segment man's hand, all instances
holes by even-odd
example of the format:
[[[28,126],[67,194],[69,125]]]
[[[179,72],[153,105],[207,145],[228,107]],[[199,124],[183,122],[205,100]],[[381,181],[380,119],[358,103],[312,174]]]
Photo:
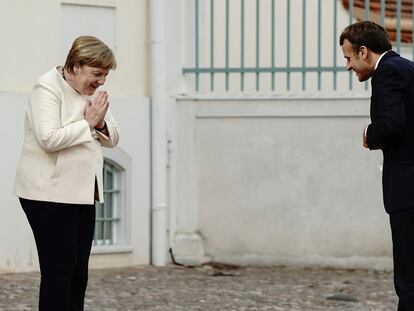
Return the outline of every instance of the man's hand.
[[[368,148],[369,148],[367,144],[366,135],[366,126],[363,130],[362,136],[363,138],[363,147]]]
[[[85,119],[88,123],[91,128],[93,128],[97,126],[98,125],[102,125],[104,121],[103,122],[104,118],[109,106],[108,96],[106,92],[105,91],[101,91],[95,98],[93,102],[89,101],[88,102],[85,109]]]

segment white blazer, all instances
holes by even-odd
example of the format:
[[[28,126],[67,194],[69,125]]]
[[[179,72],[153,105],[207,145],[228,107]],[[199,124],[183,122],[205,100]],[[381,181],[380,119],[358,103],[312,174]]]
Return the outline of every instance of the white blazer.
[[[94,204],[95,177],[96,178],[99,192],[99,201],[103,203],[103,182],[102,178],[103,158],[101,147],[114,147],[119,141],[119,128],[108,109],[105,119],[109,133],[109,137],[89,127],[84,115],[87,99],[75,91],[63,78],[55,67],[39,78],[32,91],[25,115],[25,133],[21,156],[17,170],[14,192],[16,196],[32,200],[79,204]]]

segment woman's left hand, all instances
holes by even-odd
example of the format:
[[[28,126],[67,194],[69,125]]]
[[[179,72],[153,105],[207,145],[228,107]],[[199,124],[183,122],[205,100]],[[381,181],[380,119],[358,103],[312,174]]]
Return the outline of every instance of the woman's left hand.
[[[104,118],[109,106],[108,96],[105,91],[100,91],[93,101],[88,101],[85,110],[85,119],[88,123],[91,128],[98,127],[104,127]]]

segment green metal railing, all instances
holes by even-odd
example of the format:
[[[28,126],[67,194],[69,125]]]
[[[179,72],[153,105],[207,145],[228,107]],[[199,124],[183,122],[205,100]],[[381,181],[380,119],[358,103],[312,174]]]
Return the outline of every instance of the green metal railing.
[[[255,74],[255,91],[261,91],[261,83],[265,75],[269,75],[271,91],[282,90],[291,91],[293,75],[300,75],[301,90],[306,91],[311,80],[316,84],[316,90],[321,91],[329,73],[333,92],[338,89],[338,81],[339,75],[346,75],[345,62],[338,44],[339,35],[345,26],[356,21],[355,12],[365,10],[364,15],[357,18],[369,20],[374,14],[370,12],[373,2],[380,6],[380,13],[376,13],[376,21],[384,25],[389,4],[384,0],[371,1],[367,0],[351,0],[347,1],[331,0],[302,0],[301,8],[296,5],[301,2],[296,0],[294,9],[292,0],[225,0],[224,5],[222,0],[194,0],[195,31],[194,40],[194,67],[183,68],[183,73],[187,75],[194,75],[196,92],[200,92],[200,79],[206,75],[210,76],[208,90],[213,93],[216,89],[216,79],[219,74],[224,75],[224,87],[225,91],[235,90],[230,85],[230,79],[238,76],[240,80],[238,91],[245,91],[247,75]],[[407,5],[403,0],[396,0],[396,24],[394,44],[397,52],[401,51],[401,22],[402,2]],[[246,48],[246,28],[255,26],[255,38],[254,43]],[[301,40],[301,56],[299,60],[293,58],[292,44],[299,44],[293,40]],[[323,35],[326,27],[327,17],[332,28],[332,36],[327,37]],[[316,42],[313,53],[316,59],[309,60],[308,53],[312,42]],[[277,15],[281,10],[285,15],[285,25],[281,27]],[[267,24],[271,29],[263,29],[263,12],[271,19]],[[355,81],[350,71],[347,89],[353,90]],[[234,46],[238,46],[240,58],[237,62],[233,60]],[[283,75],[285,80],[285,87],[280,87],[277,83],[277,78]],[[224,32],[224,43],[217,40],[217,31]],[[340,11],[348,13],[349,19],[345,20],[337,16]],[[254,62],[246,57],[247,49],[254,52]],[[285,55],[285,63],[281,65],[276,62],[280,54]],[[314,32],[310,32],[307,28],[308,23],[316,24]],[[328,65],[323,54],[330,50],[330,59]],[[217,58],[224,59],[224,65],[218,67]],[[331,15],[324,11],[328,4],[332,10]],[[224,20],[217,18],[218,13],[224,13]],[[247,3],[255,10],[246,10]],[[414,58],[414,47],[411,43],[412,57]],[[270,57],[263,57],[270,49]],[[293,32],[296,28],[300,28],[301,33]],[[206,63],[205,54],[209,54],[209,59]],[[316,73],[316,80],[310,75]],[[412,5],[411,13],[414,10],[414,1]],[[338,64],[339,56],[343,63]],[[235,20],[240,20],[240,24],[236,24]],[[209,31],[208,41],[205,35]],[[270,46],[265,47],[270,41]],[[344,3],[348,3],[347,9]],[[365,84],[366,90],[369,84]],[[412,25],[414,32],[414,21]],[[300,22],[302,26],[297,27]]]

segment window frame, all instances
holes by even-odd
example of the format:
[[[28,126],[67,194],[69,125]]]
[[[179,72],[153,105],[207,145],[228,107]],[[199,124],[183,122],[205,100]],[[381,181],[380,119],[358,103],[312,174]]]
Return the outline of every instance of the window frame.
[[[119,220],[113,233],[113,244],[96,244],[92,245],[92,254],[107,253],[117,253],[132,252],[131,241],[131,226],[130,222],[131,206],[131,182],[132,160],[123,150],[118,147],[113,148],[104,148],[103,153],[104,161],[116,168],[117,172],[115,179],[117,184],[116,187],[120,191],[117,197],[117,207],[116,216]]]

